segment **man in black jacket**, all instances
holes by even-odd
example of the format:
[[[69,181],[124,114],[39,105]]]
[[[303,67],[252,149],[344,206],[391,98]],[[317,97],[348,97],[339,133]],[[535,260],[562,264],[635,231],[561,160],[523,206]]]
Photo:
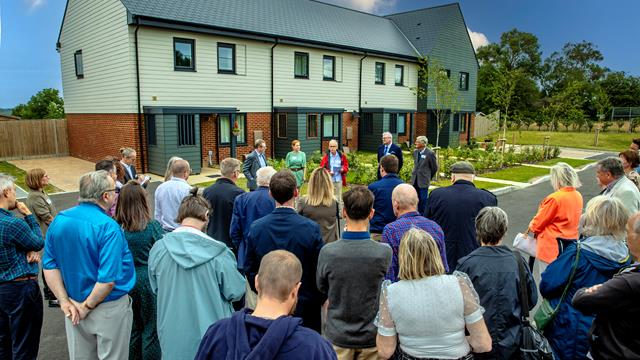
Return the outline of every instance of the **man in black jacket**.
[[[245,192],[236,185],[237,180],[240,173],[241,162],[234,158],[227,158],[221,161],[220,166],[222,177],[204,190],[203,195],[211,205],[211,210],[209,213],[209,221],[207,227],[207,234],[213,238],[226,244],[237,255],[237,249],[234,248],[230,236],[230,227],[233,211],[234,201],[236,197]]]
[[[610,280],[604,283],[585,289],[578,290],[573,298],[572,305],[577,309],[587,314],[596,314],[590,333],[591,357],[596,360],[605,359],[640,359],[640,338],[636,332],[640,321],[640,263],[636,263],[622,270]],[[634,258],[640,258],[640,213],[633,214],[627,224],[627,245]]]

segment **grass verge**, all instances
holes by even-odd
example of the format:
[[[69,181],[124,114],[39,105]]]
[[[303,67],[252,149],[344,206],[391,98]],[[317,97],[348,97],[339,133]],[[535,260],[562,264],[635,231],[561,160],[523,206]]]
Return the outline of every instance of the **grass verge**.
[[[546,160],[546,161],[538,163],[536,164],[539,165],[552,166],[560,162],[564,162],[571,166],[575,168],[579,168],[585,165],[590,164],[595,162],[594,160],[582,159],[560,158],[556,158],[554,159]]]
[[[549,175],[549,170],[544,168],[540,168],[527,166],[519,166],[505,169],[490,173],[486,173],[479,175],[482,177],[512,181],[526,183],[535,178],[547,175]]]
[[[29,188],[26,186],[25,179],[26,172],[23,170],[5,161],[0,161],[0,172],[11,176],[15,178],[15,184],[19,187],[28,192]],[[50,194],[64,191],[50,184],[44,189],[47,194]]]
[[[477,188],[489,190],[494,189],[501,188],[509,185],[499,183],[483,181],[475,180],[474,184]],[[451,181],[446,179],[442,179],[431,183],[432,185],[440,187],[444,187],[449,186],[451,185]]]
[[[632,133],[618,133],[608,132],[599,134],[598,146],[595,146],[595,133],[591,132],[567,132],[561,131],[557,132],[537,131],[530,130],[526,131],[507,131],[506,139],[508,143],[512,142],[515,134],[515,142],[519,145],[543,145],[545,136],[550,136],[549,144],[557,146],[577,148],[619,152],[628,148],[632,138],[637,137],[637,135]],[[502,133],[498,134],[497,133],[490,136],[495,140],[502,137]]]

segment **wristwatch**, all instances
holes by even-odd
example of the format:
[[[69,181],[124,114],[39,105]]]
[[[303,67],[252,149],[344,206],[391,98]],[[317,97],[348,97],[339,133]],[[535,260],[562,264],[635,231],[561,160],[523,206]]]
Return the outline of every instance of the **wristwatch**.
[[[81,304],[89,310],[91,311],[95,309],[95,305],[94,307],[90,307],[86,301],[86,300]]]

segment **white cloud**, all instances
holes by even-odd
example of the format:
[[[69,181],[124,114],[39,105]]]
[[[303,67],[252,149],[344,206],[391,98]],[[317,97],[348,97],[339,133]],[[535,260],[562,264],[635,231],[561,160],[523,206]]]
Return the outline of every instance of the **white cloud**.
[[[475,32],[468,28],[467,29],[470,37],[475,51],[477,51],[478,48],[489,44],[490,43],[488,39],[484,34],[479,32]]]
[[[391,10],[395,7],[397,0],[327,0],[323,0],[328,2],[366,12],[373,13],[379,13],[385,11]]]
[[[47,0],[24,0],[24,1],[27,5],[30,11],[33,11],[41,7],[45,4]]]

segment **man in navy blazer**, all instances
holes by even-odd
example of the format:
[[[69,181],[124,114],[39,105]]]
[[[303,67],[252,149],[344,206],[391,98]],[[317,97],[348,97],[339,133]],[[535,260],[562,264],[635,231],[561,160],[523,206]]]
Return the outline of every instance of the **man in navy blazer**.
[[[383,144],[380,145],[377,150],[377,159],[380,165],[381,158],[388,154],[392,154],[396,156],[398,160],[398,166],[397,173],[399,174],[403,164],[403,154],[401,148],[397,145],[392,143],[392,134],[389,132],[384,132],[382,135]],[[382,177],[379,169],[378,168],[377,175],[379,181]]]
[[[368,188],[374,195],[375,200],[373,206],[375,212],[373,217],[370,221],[370,228],[371,238],[375,240],[380,241],[384,228],[387,224],[397,220],[393,210],[392,197],[392,193],[396,186],[404,182],[397,176],[399,160],[394,154],[384,155],[380,161],[379,172],[383,175],[381,179],[369,185]]]
[[[261,139],[257,139],[254,144],[255,149],[247,155],[245,160],[242,166],[242,171],[247,180],[247,185],[250,191],[255,191],[257,187],[257,180],[256,176],[258,169],[268,166],[267,159],[266,161],[265,153],[267,146],[265,141]]]
[[[316,276],[318,256],[323,245],[320,229],[317,223],[298,214],[294,208],[294,203],[298,193],[296,179],[290,170],[286,169],[278,172],[271,178],[269,192],[276,202],[276,208],[272,213],[257,220],[251,225],[247,242],[247,251],[244,270],[247,276],[251,288],[255,292],[255,277],[258,272],[262,258],[272,250],[286,250],[294,254],[301,261],[303,268],[302,283],[298,295],[298,301],[294,315],[302,318],[304,326],[320,332],[321,328],[320,309],[326,298],[316,287]]]

